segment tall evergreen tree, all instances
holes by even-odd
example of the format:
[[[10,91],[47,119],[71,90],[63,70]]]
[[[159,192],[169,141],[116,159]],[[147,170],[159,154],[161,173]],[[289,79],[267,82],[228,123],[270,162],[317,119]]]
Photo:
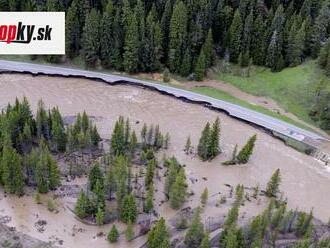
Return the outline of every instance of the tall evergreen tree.
[[[127,29],[125,34],[125,38],[124,55],[123,54],[124,62],[124,70],[130,73],[136,72],[138,63],[139,40],[138,28],[137,23],[137,15],[138,13],[131,12],[127,18]]]
[[[170,246],[170,242],[168,229],[167,229],[164,218],[160,218],[160,219],[153,228],[149,231],[147,239],[147,245],[146,243],[147,248],[156,248],[160,247],[165,248],[169,248]]]
[[[241,41],[242,37],[243,27],[241,16],[238,10],[236,10],[232,23],[230,27],[229,34],[229,44],[230,60],[233,62],[237,62],[238,60],[239,55],[241,51]]]
[[[275,197],[279,190],[279,186],[281,181],[280,169],[277,169],[273,174],[270,180],[267,185],[266,191],[266,195],[269,197]]]
[[[182,57],[184,52],[184,46],[186,41],[187,35],[187,28],[188,20],[187,9],[185,5],[182,1],[176,1],[170,23],[169,41],[168,64],[171,72],[179,72],[180,66],[182,61]]]
[[[129,223],[129,222],[133,223],[136,221],[137,215],[138,214],[135,200],[134,196],[131,194],[129,194],[125,196],[121,204],[120,211],[121,218],[125,223]]]
[[[83,33],[83,41],[84,59],[86,66],[90,67],[94,67],[99,57],[100,47],[100,16],[99,12],[95,9],[93,9],[87,14]]]
[[[200,209],[198,207],[194,214],[191,224],[185,236],[184,242],[187,247],[195,248],[199,248],[201,244],[204,237],[204,227],[201,221],[200,213]]]
[[[187,189],[186,178],[183,167],[181,168],[176,177],[175,181],[172,186],[169,193],[170,204],[173,209],[179,209],[184,203],[186,199],[187,193]]]
[[[66,54],[71,58],[75,57],[79,53],[80,43],[80,24],[79,20],[77,2],[73,0],[67,12],[66,19],[65,32],[65,36]]]
[[[238,163],[245,164],[249,161],[250,156],[252,155],[256,140],[257,136],[255,135],[253,135],[248,141],[244,147],[243,147],[239,153],[238,152],[237,159]]]

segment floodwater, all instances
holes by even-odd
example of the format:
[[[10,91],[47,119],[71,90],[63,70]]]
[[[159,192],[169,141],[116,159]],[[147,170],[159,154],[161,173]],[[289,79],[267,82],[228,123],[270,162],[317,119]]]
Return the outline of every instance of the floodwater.
[[[94,116],[100,133],[103,138],[109,138],[115,122],[120,115],[130,118],[134,129],[139,133],[144,122],[151,124],[159,124],[162,131],[170,133],[171,139],[170,147],[166,152],[167,156],[175,155],[185,167],[190,191],[194,192],[185,205],[195,207],[199,204],[201,191],[207,186],[210,198],[203,214],[205,223],[211,219],[207,217],[219,218],[227,212],[228,206],[215,207],[219,195],[229,196],[229,188],[224,184],[236,185],[240,183],[247,187],[253,187],[260,183],[260,189],[265,189],[267,183],[272,174],[279,167],[281,171],[282,179],[280,188],[288,199],[288,207],[308,211],[313,209],[315,217],[328,222],[330,215],[330,200],[328,196],[330,188],[330,173],[323,164],[311,157],[300,153],[260,130],[222,114],[197,105],[182,102],[173,98],[149,91],[129,86],[110,86],[102,83],[89,80],[48,77],[42,76],[34,77],[27,75],[0,75],[0,108],[5,107],[8,102],[13,102],[16,96],[20,97],[27,96],[34,111],[41,97],[48,107],[58,106],[63,115],[73,115],[84,110],[90,115]],[[85,225],[76,220],[68,207],[73,205],[75,199],[66,198],[58,199],[59,213],[50,213],[45,205],[37,205],[31,195],[20,198],[12,196],[3,197],[1,192],[0,197],[0,216],[8,215],[13,218],[7,225],[15,226],[18,230],[37,238],[46,241],[52,240],[56,237],[64,241],[62,247],[90,247],[95,244],[99,247],[116,247],[108,244],[104,237],[97,237],[97,233],[102,231],[106,233],[110,230],[111,225],[100,227]],[[201,162],[195,155],[186,155],[183,150],[187,137],[191,136],[192,144],[196,147],[202,129],[207,121],[214,121],[217,116],[221,119],[221,145],[223,153],[211,162]],[[254,153],[249,163],[243,166],[222,166],[221,162],[230,159],[235,143],[242,147],[250,136],[256,133],[258,137]],[[259,204],[255,199],[247,203],[241,210],[242,218],[246,219],[260,212],[267,203],[265,198],[261,198]],[[157,205],[157,211],[168,220],[177,213],[170,209],[168,204]],[[139,247],[146,238],[140,238],[128,244],[123,245],[124,235],[117,247]],[[40,219],[46,220],[47,224],[43,233],[37,231],[34,223]],[[162,185],[156,185],[158,192],[162,192]],[[157,198],[162,197],[157,192]],[[124,231],[124,226],[119,227]]]

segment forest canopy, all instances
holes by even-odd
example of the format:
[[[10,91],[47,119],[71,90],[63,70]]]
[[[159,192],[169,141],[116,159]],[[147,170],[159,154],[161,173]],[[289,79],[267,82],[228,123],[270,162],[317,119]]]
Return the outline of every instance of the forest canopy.
[[[72,59],[80,55],[83,59],[86,66],[93,67],[100,62],[103,67],[130,72],[153,72],[168,67],[172,73],[177,73],[183,76],[187,76],[194,72],[196,79],[202,79],[207,69],[214,64],[216,58],[223,58],[231,62],[246,66],[252,63],[256,65],[266,66],[277,72],[285,67],[299,65],[308,57],[317,58],[321,48],[329,36],[330,4],[329,0],[222,0],[204,0],[200,1],[176,0],[169,1],[163,0],[108,0],[11,0],[9,1],[0,1],[0,11],[66,11],[66,56]],[[48,55],[47,59],[53,62],[61,58]]]

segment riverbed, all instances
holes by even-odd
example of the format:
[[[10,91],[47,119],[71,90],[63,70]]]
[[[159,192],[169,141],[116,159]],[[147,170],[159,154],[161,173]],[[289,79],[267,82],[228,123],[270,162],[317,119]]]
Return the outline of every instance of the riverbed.
[[[0,108],[4,108],[8,102],[14,102],[15,98],[26,96],[31,104],[32,110],[36,110],[38,100],[42,98],[47,107],[58,106],[63,116],[71,116],[85,110],[94,119],[102,138],[109,139],[115,122],[120,115],[130,118],[134,129],[139,134],[144,122],[148,124],[159,124],[162,132],[169,132],[171,139],[169,148],[166,152],[167,156],[176,156],[179,162],[186,165],[186,173],[189,184],[189,190],[194,193],[184,206],[196,207],[200,201],[200,195],[206,186],[209,191],[210,199],[203,214],[205,222],[210,217],[219,218],[227,212],[227,207],[215,207],[219,195],[229,196],[229,189],[226,184],[233,185],[242,184],[247,187],[253,187],[259,184],[261,189],[265,189],[267,183],[272,174],[279,167],[281,171],[282,179],[280,188],[284,196],[288,198],[288,207],[306,211],[313,209],[315,217],[328,222],[330,215],[330,200],[328,196],[330,188],[330,173],[325,166],[313,158],[288,147],[284,143],[261,130],[232,118],[222,113],[210,110],[199,105],[187,103],[147,90],[130,86],[110,86],[104,83],[84,79],[62,78],[13,74],[2,74],[0,78]],[[68,207],[76,199],[64,198],[58,199],[59,213],[50,213],[45,206],[36,204],[32,196],[27,196],[20,198],[10,196],[4,197],[2,192],[0,198],[0,216],[7,215],[11,217],[10,226],[15,226],[18,230],[45,241],[56,239],[63,240],[62,247],[110,247],[104,236],[98,237],[97,234],[101,232],[107,233],[112,225],[106,225],[101,227],[84,225],[77,220]],[[186,155],[183,150],[187,137],[191,136],[192,144],[196,147],[202,129],[207,121],[213,122],[218,116],[221,120],[221,142],[222,154],[210,162],[202,162],[194,155]],[[222,162],[230,159],[235,143],[241,148],[253,134],[257,134],[257,140],[255,150],[248,164],[236,166],[222,166]],[[267,203],[267,199],[262,198],[248,203],[240,210],[245,220],[259,213]],[[163,204],[157,209],[161,216],[170,219],[176,214],[167,204]],[[44,232],[39,232],[34,223],[40,219],[47,221]],[[146,240],[142,237],[130,243],[125,243],[125,247],[137,247]],[[114,247],[123,247],[124,235],[122,235],[121,242]],[[162,192],[161,185],[157,191]]]

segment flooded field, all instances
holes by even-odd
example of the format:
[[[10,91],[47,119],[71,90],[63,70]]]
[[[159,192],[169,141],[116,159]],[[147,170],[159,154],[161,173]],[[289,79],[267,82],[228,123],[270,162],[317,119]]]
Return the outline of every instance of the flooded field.
[[[138,135],[144,122],[151,124],[159,124],[162,131],[171,133],[170,149],[166,151],[167,156],[176,156],[181,164],[185,164],[186,173],[189,184],[189,190],[194,192],[185,205],[195,207],[199,204],[201,192],[208,186],[210,198],[203,215],[205,223],[222,216],[227,212],[227,207],[215,207],[220,195],[228,196],[230,189],[225,184],[234,186],[240,183],[247,187],[253,187],[260,183],[260,189],[265,189],[267,182],[274,171],[279,167],[282,175],[281,189],[288,200],[288,207],[308,211],[314,208],[314,216],[324,221],[328,221],[330,216],[330,200],[328,196],[330,188],[330,173],[325,166],[311,157],[300,153],[260,130],[222,114],[197,105],[185,103],[157,93],[129,86],[111,86],[90,80],[46,77],[42,76],[34,77],[27,75],[0,75],[0,108],[5,107],[8,102],[13,102],[16,96],[21,97],[26,96],[35,110],[39,99],[42,98],[47,107],[58,106],[63,116],[71,116],[84,110],[91,116],[95,117],[95,122],[102,137],[109,139],[113,126],[119,115],[129,117]],[[56,245],[64,247],[90,247],[95,244],[99,247],[109,247],[106,237],[96,235],[101,232],[107,233],[112,225],[107,225],[100,227],[87,225],[76,220],[70,209],[76,200],[68,197],[57,199],[59,213],[50,213],[45,205],[37,205],[32,196],[26,196],[19,198],[12,196],[5,197],[0,191],[0,216],[10,216],[7,225],[15,226],[17,230],[44,241],[54,241]],[[202,129],[207,121],[214,121],[218,115],[221,121],[221,145],[223,153],[211,162],[202,162],[193,155],[186,155],[183,150],[187,137],[191,136],[192,143],[196,147]],[[244,166],[222,166],[222,162],[230,158],[235,144],[244,145],[248,138],[256,133],[258,137],[254,153],[249,163]],[[241,210],[241,222],[260,212],[267,203],[265,198],[261,198],[260,202],[248,202]],[[164,204],[156,210],[164,217],[169,220],[177,213]],[[124,245],[126,247],[138,247],[146,241],[144,237]],[[46,220],[45,230],[41,232],[35,224],[39,220]],[[116,245],[110,247],[123,247],[124,237],[122,234],[121,241]],[[162,192],[161,183],[156,187],[158,192]],[[70,183],[83,184],[83,179]],[[120,229],[124,231],[124,227],[119,225]],[[161,193],[156,197],[163,197]]]

